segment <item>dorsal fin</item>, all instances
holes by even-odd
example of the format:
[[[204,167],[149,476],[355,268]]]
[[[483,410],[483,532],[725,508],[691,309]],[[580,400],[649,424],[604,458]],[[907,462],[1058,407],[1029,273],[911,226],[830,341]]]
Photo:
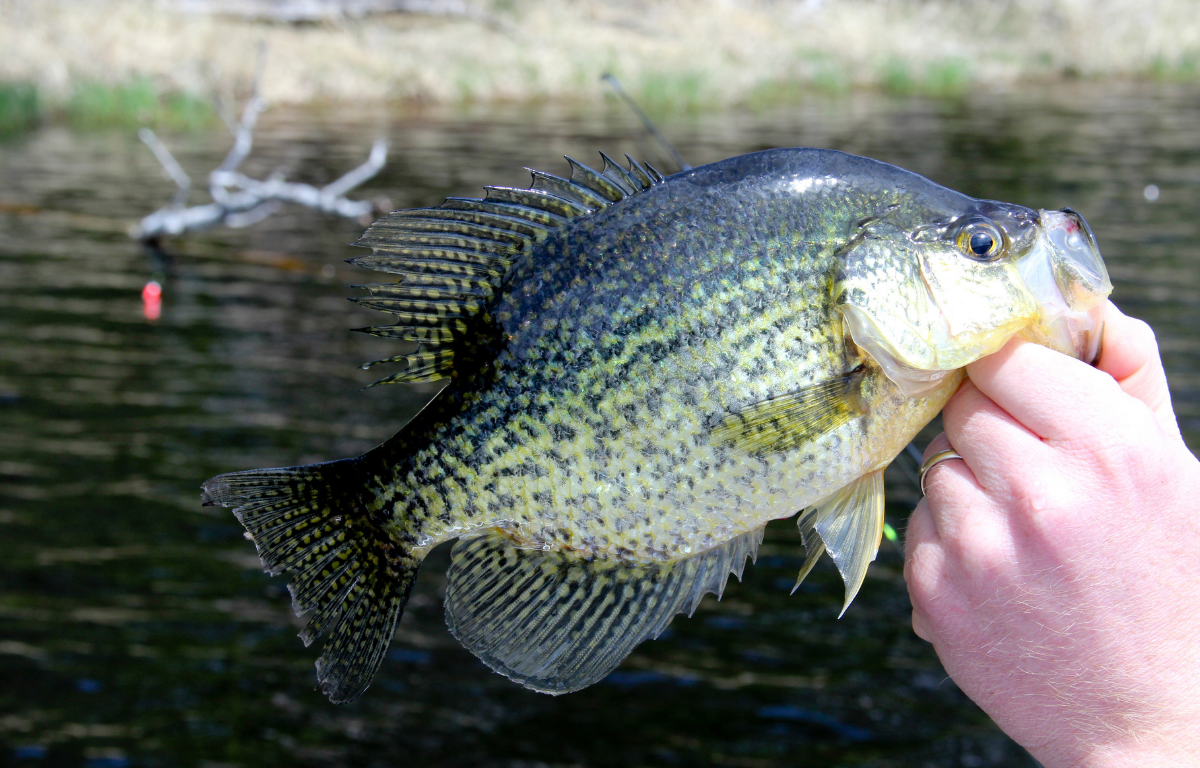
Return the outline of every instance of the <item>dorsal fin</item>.
[[[487,311],[519,259],[560,226],[610,207],[663,181],[661,173],[628,157],[628,171],[603,154],[604,170],[599,172],[567,157],[572,176],[567,179],[530,169],[534,183],[528,188],[489,187],[484,199],[450,198],[437,207],[392,212],[375,222],[355,244],[372,248],[372,254],[347,260],[354,265],[398,276],[396,282],[360,286],[371,294],[350,299],[364,306],[396,315],[395,324],[355,329],[373,335],[419,343],[416,351],[372,363],[403,363],[405,368],[375,384],[436,380],[455,374],[455,351],[470,329],[469,320]]]

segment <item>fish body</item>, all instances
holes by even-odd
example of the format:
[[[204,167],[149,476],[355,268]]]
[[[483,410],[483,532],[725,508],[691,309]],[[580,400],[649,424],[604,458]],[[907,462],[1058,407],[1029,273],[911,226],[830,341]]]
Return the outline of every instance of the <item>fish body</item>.
[[[297,611],[315,610],[303,639],[330,632],[317,674],[333,701],[351,700],[365,689],[385,650],[421,560],[433,546],[457,537],[447,595],[447,620],[456,636],[493,668],[533,689],[559,694],[585,686],[609,672],[630,650],[740,571],[768,521],[797,514],[809,557],[800,578],[828,551],[846,580],[848,606],[876,552],[882,530],[882,471],[956,390],[963,366],[1020,333],[1080,357],[1094,350],[1096,308],[1110,288],[1091,235],[1077,214],[1033,210],[969,198],[894,166],[829,150],[786,149],[741,156],[665,178],[632,160],[627,170],[607,160],[601,173],[575,163],[571,180],[536,173],[530,190],[490,188],[485,200],[452,199],[434,209],[398,212],[376,223],[361,240],[374,251],[356,263],[398,276],[398,282],[371,286],[360,303],[396,314],[397,323],[364,330],[418,344],[416,351],[387,360],[405,366],[385,382],[450,379],[440,395],[391,440],[361,457],[322,465],[221,475],[205,484],[205,502],[235,506],[270,571],[296,571],[291,587]]]
[[[809,505],[867,473],[884,467],[939,410],[955,386],[951,380],[927,396],[907,399],[866,356],[847,348],[841,314],[830,289],[838,277],[837,253],[857,219],[895,203],[918,176],[848,155],[812,151],[756,154],[679,175],[559,232],[536,249],[493,309],[497,352],[490,366],[454,379],[434,403],[381,454],[377,495],[391,534],[418,549],[485,528],[500,527],[522,546],[648,562],[664,561],[703,550]],[[841,376],[863,364],[864,415],[788,450],[753,453],[712,440],[713,428],[731,413]]]

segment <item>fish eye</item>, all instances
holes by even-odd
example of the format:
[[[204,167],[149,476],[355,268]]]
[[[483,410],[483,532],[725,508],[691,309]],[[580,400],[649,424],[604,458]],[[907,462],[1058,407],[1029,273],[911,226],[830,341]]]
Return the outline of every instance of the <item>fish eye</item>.
[[[997,227],[989,221],[979,219],[975,219],[965,223],[960,229],[957,238],[957,245],[964,254],[973,259],[983,261],[994,260],[1003,254],[1005,243],[1004,237]]]
[[[979,256],[986,256],[993,248],[995,244],[993,239],[989,232],[982,231],[978,231],[971,234],[969,240],[969,247],[972,252]]]

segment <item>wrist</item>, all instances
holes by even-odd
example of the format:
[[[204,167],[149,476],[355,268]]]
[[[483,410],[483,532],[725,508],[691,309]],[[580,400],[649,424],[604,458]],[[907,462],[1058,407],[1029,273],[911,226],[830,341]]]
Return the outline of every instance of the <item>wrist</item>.
[[[1181,729],[1173,734],[1139,735],[1128,735],[1117,741],[1099,744],[1094,743],[1081,749],[1064,749],[1048,746],[1029,751],[1045,768],[1193,768],[1200,764],[1200,730],[1194,727]]]

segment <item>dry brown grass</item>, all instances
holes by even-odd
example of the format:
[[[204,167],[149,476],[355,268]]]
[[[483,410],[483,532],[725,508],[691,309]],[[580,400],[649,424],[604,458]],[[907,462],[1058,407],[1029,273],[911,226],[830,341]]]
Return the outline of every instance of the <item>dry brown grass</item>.
[[[265,39],[271,51],[263,91],[275,103],[406,99],[433,102],[592,98],[603,89],[598,76],[612,70],[648,105],[701,106],[775,100],[799,88],[840,89],[861,86],[936,93],[1062,76],[1200,78],[1200,19],[1194,0],[841,0],[786,2],[782,0],[476,0],[520,32],[510,36],[468,20],[394,16],[345,23],[293,26],[178,14],[164,0],[0,0],[0,81],[33,81],[48,99],[65,99],[82,82],[120,83],[147,77],[164,89],[208,95],[244,82],[253,67],[256,44]]]

